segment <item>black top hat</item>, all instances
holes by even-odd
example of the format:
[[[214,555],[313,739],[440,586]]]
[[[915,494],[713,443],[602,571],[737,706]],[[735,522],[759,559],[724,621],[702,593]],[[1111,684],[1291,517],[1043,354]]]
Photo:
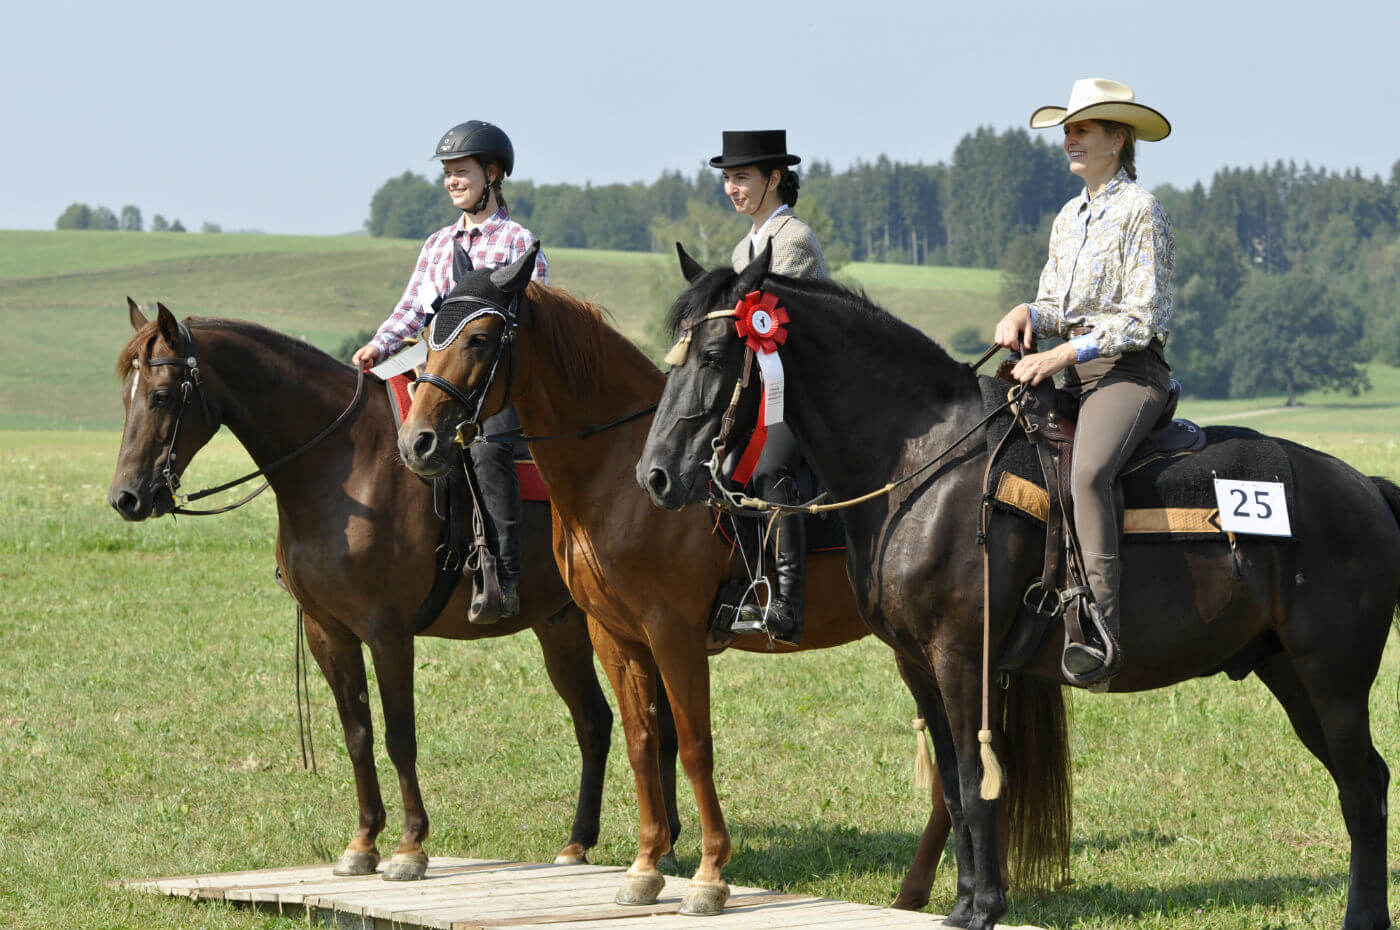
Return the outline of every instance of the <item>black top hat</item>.
[[[786,152],[787,147],[785,130],[767,130],[763,131],[723,131],[723,153],[710,159],[709,166],[721,169],[761,163],[777,163],[786,166],[799,165],[801,158]]]

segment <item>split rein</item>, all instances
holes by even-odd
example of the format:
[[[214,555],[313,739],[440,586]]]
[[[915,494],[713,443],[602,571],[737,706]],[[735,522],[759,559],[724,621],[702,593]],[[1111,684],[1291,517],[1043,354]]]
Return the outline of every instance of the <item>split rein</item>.
[[[206,510],[189,510],[185,505],[264,476],[308,451],[341,427],[358,407],[363,395],[365,372],[358,369],[356,391],[349,405],[332,423],[299,447],[268,465],[228,482],[187,495],[179,495],[180,478],[177,472],[176,447],[183,419],[193,393],[198,393],[206,423],[214,422],[200,376],[192,335],[183,322],[176,322],[187,355],[151,358],[145,363],[146,367],[172,366],[184,368],[184,377],[180,386],[180,405],[177,411],[162,472],[173,503],[171,514],[191,516],[218,515],[237,509],[250,502],[270,486],[268,481],[241,499],[227,506]]]

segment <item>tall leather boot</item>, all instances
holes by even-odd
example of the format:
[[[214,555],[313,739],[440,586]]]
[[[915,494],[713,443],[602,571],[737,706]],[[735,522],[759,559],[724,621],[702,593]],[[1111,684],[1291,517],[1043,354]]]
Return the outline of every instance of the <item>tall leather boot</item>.
[[[737,632],[766,632],[776,641],[795,646],[800,645],[804,628],[804,600],[807,548],[804,514],[787,514],[778,519],[775,526],[776,538],[774,553],[776,589],[770,600],[766,614],[758,605],[750,603],[743,607],[733,628]],[[758,481],[760,495],[768,500],[786,504],[798,504],[796,483],[790,474],[780,473]]]
[[[488,539],[494,543],[498,579],[502,596],[501,617],[518,616],[520,603],[517,583],[523,569],[520,534],[522,504],[518,478],[515,468],[513,445],[504,443],[478,443],[469,447],[485,510],[484,517]],[[496,434],[519,426],[512,407],[483,421],[484,434]]]
[[[1087,552],[1083,553],[1087,581],[1094,604],[1084,605],[1084,619],[1089,619],[1095,611],[1098,615],[1098,634],[1112,639],[1112,649],[1100,648],[1096,645],[1072,643],[1065,649],[1062,660],[1064,670],[1071,675],[1076,684],[1089,685],[1106,680],[1122,669],[1123,657],[1120,642],[1120,562],[1118,556]],[[1111,651],[1112,659],[1106,654]]]

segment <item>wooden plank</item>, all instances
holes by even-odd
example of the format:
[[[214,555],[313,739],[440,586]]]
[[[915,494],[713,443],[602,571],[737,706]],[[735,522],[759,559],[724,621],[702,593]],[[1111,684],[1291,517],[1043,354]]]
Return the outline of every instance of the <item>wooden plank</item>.
[[[412,893],[414,889],[430,889],[467,887],[484,882],[492,883],[495,876],[513,872],[515,866],[495,864],[444,870],[430,870],[423,879],[413,882],[396,882],[385,880],[380,873],[368,876],[338,878],[317,882],[248,887],[231,890],[226,895],[227,900],[302,906],[310,898],[329,897],[339,899],[357,894],[392,895],[399,893]]]
[[[723,916],[725,930],[763,930],[818,926],[822,924],[856,924],[860,915],[867,910],[866,906],[824,899],[809,899],[785,905],[775,905],[770,909],[755,907],[726,911]],[[637,919],[624,917],[563,923],[517,924],[513,930],[527,930],[536,926],[544,930],[640,930]],[[647,916],[644,926],[648,930],[694,930],[696,919],[675,914]],[[470,920],[458,920],[451,925],[452,930],[474,930],[479,927],[489,930],[489,925],[483,925]],[[928,915],[917,915],[922,917],[921,930],[928,930]]]
[[[232,888],[297,881],[312,878],[331,877],[332,864],[326,863],[310,866],[276,867],[227,873],[211,873],[123,881],[119,884],[139,890],[183,896],[195,889],[218,887]],[[430,864],[436,868],[470,866],[493,862],[503,862],[512,860],[490,860],[447,857],[434,857]]]
[[[443,900],[458,901],[467,906],[494,909],[508,908],[516,910],[523,908],[549,909],[556,902],[563,904],[577,903],[582,898],[594,898],[601,902],[611,902],[616,893],[621,868],[615,872],[602,875],[562,875],[551,878],[536,878],[526,883],[501,882],[468,884],[459,882],[426,884],[422,883],[407,883],[392,889],[369,889],[355,893],[343,894],[334,890],[310,902],[319,905],[325,903],[321,898],[333,898],[337,907],[352,908],[390,908],[415,905],[422,902]],[[365,910],[366,916],[389,916],[370,912]]]

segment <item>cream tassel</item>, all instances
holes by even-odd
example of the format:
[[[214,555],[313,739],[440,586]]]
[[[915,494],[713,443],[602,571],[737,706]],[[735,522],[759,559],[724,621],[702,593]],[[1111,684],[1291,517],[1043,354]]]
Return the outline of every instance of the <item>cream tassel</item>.
[[[994,800],[1000,796],[1003,785],[1003,773],[992,746],[992,732],[988,730],[979,730],[978,739],[981,745],[980,754],[984,770],[981,786],[981,797],[985,800]]]
[[[691,341],[691,331],[686,327],[681,333],[677,341],[663,359],[665,364],[672,367],[679,367],[685,363],[688,353],[688,347]]]
[[[914,787],[918,790],[928,792],[932,791],[934,779],[934,765],[931,755],[929,745],[924,736],[926,725],[924,718],[917,718],[913,721],[916,743],[914,766]]]

